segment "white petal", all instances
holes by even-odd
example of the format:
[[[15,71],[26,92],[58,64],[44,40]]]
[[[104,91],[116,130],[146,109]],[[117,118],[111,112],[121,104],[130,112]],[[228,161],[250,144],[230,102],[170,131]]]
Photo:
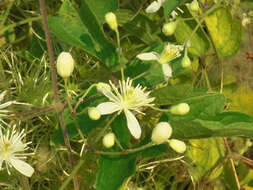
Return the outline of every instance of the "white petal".
[[[155,52],[149,52],[147,53],[142,53],[137,55],[136,57],[141,60],[145,61],[154,60],[158,60],[159,58],[159,54]]]
[[[100,111],[101,115],[105,115],[113,113],[120,110],[120,108],[118,104],[111,102],[107,102],[99,104],[96,108]]]
[[[146,11],[145,9],[146,13],[152,13],[157,12],[160,8],[162,4],[162,1],[158,1],[160,0],[156,1],[155,1],[150,4],[146,9]]]
[[[134,115],[133,113],[128,110],[125,110],[125,113],[127,121],[127,125],[130,132],[134,138],[139,139],[141,135],[141,129],[138,121]]]
[[[162,63],[162,68],[164,75],[166,81],[168,81],[169,78],[172,77],[172,69],[170,65],[166,63],[164,63],[163,65]]]
[[[34,168],[30,166],[30,165],[23,161],[18,159],[12,158],[10,160],[12,166],[17,170],[24,175],[28,177],[31,177],[34,172]]]
[[[14,101],[9,101],[0,105],[0,109],[1,109],[5,108],[14,103]]]

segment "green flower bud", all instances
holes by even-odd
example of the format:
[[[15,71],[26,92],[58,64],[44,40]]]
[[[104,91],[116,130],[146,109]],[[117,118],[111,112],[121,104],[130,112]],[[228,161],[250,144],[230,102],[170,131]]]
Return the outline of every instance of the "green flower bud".
[[[90,118],[90,119],[95,120],[96,120],[100,119],[101,115],[100,111],[96,108],[95,107],[92,107],[88,108],[88,114]]]
[[[152,132],[152,134],[151,139],[154,144],[161,144],[167,141],[170,137],[172,133],[172,129],[169,123],[167,122],[159,122],[155,127]]]
[[[200,8],[199,5],[199,4],[197,0],[193,0],[190,4],[189,9],[190,7],[190,10],[194,12],[198,12]]]
[[[186,115],[190,110],[190,108],[188,104],[186,103],[182,103],[175,105],[171,107],[170,112],[175,115]]]
[[[191,61],[189,57],[185,54],[185,56],[183,58],[181,63],[183,68],[186,68],[191,66]]]
[[[105,16],[105,20],[108,25],[109,25],[112,30],[117,31],[118,29],[117,19],[115,14],[111,12],[108,12]]]
[[[186,144],[182,141],[174,139],[170,139],[172,140],[168,140],[168,142],[171,148],[177,152],[180,153],[184,153],[186,150]]]
[[[176,29],[178,21],[176,21],[178,20],[167,23],[163,25],[162,31],[164,34],[164,35],[168,36],[173,35]]]
[[[109,91],[110,93],[111,89],[111,86],[106,83],[100,82],[96,85],[97,91],[98,91],[104,94],[106,94],[104,93]]]
[[[103,138],[103,145],[107,148],[112,148],[110,147],[114,146],[115,142],[115,137],[114,133],[110,133],[106,134]]]
[[[56,66],[57,68],[57,73],[63,78],[68,78],[72,73],[74,69],[74,61],[70,53],[66,52],[61,52],[58,57],[57,60]]]

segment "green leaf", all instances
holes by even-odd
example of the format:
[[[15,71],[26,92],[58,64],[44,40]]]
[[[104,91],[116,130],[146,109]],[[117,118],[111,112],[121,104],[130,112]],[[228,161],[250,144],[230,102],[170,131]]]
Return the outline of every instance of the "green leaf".
[[[227,161],[225,165],[224,164],[224,169],[223,176],[224,182],[227,188],[227,189],[232,190],[238,190],[237,184],[233,169],[230,161]]]
[[[120,188],[126,178],[130,177],[135,171],[136,169],[136,156],[134,155],[129,155],[125,156],[115,157],[104,156],[100,156],[99,161],[99,171],[97,176],[96,185],[96,189],[99,190],[116,190]]]
[[[169,117],[170,117],[174,120],[190,119],[191,120],[197,118],[207,118],[215,115],[221,113],[224,108],[226,100],[225,96],[222,94],[206,94],[202,95],[188,98],[182,100],[181,99],[179,103],[183,102],[188,104],[190,107],[190,112],[187,114],[183,116],[178,116],[168,113]]]
[[[241,43],[241,37],[242,33],[241,24],[239,20],[240,19],[232,18],[230,11],[230,9],[226,8],[221,8],[216,11],[205,19],[205,21],[215,47],[218,57],[221,58],[227,57],[235,55],[238,50],[239,50]]]
[[[100,23],[104,23],[104,18],[106,13],[111,12],[115,12],[117,10],[118,6],[118,0],[86,0],[86,2],[90,8],[91,10],[100,22]]]
[[[252,138],[253,136],[253,118],[250,116],[239,112],[235,112],[229,111],[230,112],[225,112],[218,114],[214,116],[206,117],[207,118],[202,117],[201,119],[195,119],[195,121],[199,122],[201,125],[213,131],[213,136],[219,137],[240,136],[248,137]]]
[[[151,96],[155,97],[155,104],[158,105],[167,105],[174,104],[178,102],[183,99],[196,96],[197,95],[203,94],[203,92],[198,92],[194,89],[193,89],[191,85],[185,84],[184,85],[168,86],[154,90],[152,91]]]
[[[126,118],[124,113],[122,113],[112,122],[111,127],[116,136],[120,143],[124,148],[128,148],[129,147],[129,143],[131,138],[131,135],[127,126],[127,123]]]
[[[163,6],[164,11],[164,15],[166,19],[166,21],[169,17],[169,16],[174,9],[180,5],[180,3],[184,0],[167,0],[169,1],[165,1],[162,6]]]
[[[186,22],[181,20],[178,24],[174,35],[175,35],[176,40],[181,44],[184,44],[187,40],[191,40],[190,41],[191,46],[188,48],[188,52],[194,55],[199,56],[204,55],[202,54],[206,53],[209,48],[209,43],[203,32],[200,28],[192,35],[192,33],[197,25],[196,21],[188,21]]]
[[[97,51],[99,52],[99,56],[102,62],[106,65],[111,68],[116,68],[114,67],[118,65],[118,57],[116,52],[116,48],[107,40],[103,31],[102,25],[100,24],[96,14],[93,11],[87,3],[86,1],[82,1],[82,3],[80,9],[78,9],[79,17],[80,15],[81,20],[86,27],[89,33],[92,37],[92,38],[99,46]]]
[[[224,157],[225,153],[225,148],[224,143],[222,139],[218,139],[210,138],[208,139],[194,140],[190,140],[188,145],[187,148],[187,157],[191,159],[193,165],[188,168],[190,174],[193,178],[193,179],[197,181],[201,179],[204,175],[208,174],[221,162]]]
[[[119,9],[115,12],[117,19],[118,25],[122,26],[123,25],[126,23],[130,22],[136,15],[136,13],[128,9]]]
[[[150,45],[156,42],[160,42],[161,41],[160,39],[155,33],[159,28],[159,27],[156,23],[151,20],[146,16],[141,14],[138,14],[134,19],[129,22],[125,23],[122,27],[128,32],[141,40],[146,44]]]
[[[185,120],[173,121],[169,120],[169,122],[171,125],[173,129],[172,138],[177,139],[195,139],[211,137],[213,133],[213,131],[203,126],[198,122],[189,120]]]
[[[59,12],[59,16],[57,16],[49,17],[48,20],[50,31],[58,38],[68,44],[82,49],[90,54],[95,57],[99,58],[99,54],[96,50],[98,45],[93,40],[87,29],[81,21],[79,15],[68,0],[64,0],[64,1]]]

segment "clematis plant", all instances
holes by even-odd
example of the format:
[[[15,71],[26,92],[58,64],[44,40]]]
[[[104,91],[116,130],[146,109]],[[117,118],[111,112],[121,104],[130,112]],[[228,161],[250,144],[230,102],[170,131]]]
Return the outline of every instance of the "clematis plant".
[[[183,50],[183,46],[181,45],[176,45],[168,43],[164,48],[161,54],[159,54],[156,52],[152,52],[142,53],[137,55],[137,58],[144,61],[156,60],[157,62],[161,64],[164,76],[165,81],[168,81],[172,76],[172,69],[169,63],[171,61],[181,56],[181,51]]]
[[[98,91],[102,92],[110,101],[99,104],[96,108],[100,111],[101,115],[105,115],[110,114],[116,112],[119,114],[123,111],[126,117],[127,122],[127,126],[131,134],[134,138],[139,139],[141,135],[141,128],[138,121],[135,116],[135,113],[140,113],[144,114],[142,111],[143,108],[153,106],[152,102],[153,102],[155,98],[149,97],[150,92],[145,90],[147,89],[139,85],[135,87],[131,86],[133,81],[129,78],[126,80],[119,81],[119,90],[110,80],[109,83],[110,85],[103,83],[98,83]]]

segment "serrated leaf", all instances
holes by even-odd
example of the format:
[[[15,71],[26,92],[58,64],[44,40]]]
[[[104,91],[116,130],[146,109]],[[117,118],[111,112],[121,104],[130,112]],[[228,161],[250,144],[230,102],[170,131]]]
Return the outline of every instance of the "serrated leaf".
[[[223,158],[225,154],[224,140],[220,139],[209,138],[209,139],[194,140],[190,140],[188,145],[187,148],[187,157],[191,159],[192,163],[192,166],[188,169],[190,173],[194,180],[198,181],[199,180],[205,175],[209,176],[211,171],[212,171]]]
[[[96,185],[96,189],[99,190],[116,190],[120,188],[126,178],[130,177],[135,171],[136,167],[136,156],[134,155],[129,155],[125,156],[115,157],[104,156],[100,156],[99,161],[99,171],[97,176]]]
[[[227,8],[221,8],[216,11],[205,19],[205,21],[215,47],[218,57],[221,58],[227,57],[235,55],[239,48],[240,48],[241,42],[241,24],[239,20],[235,18],[232,18],[232,16],[229,9]]]
[[[190,21],[184,22],[186,21],[179,21],[178,24],[174,36],[175,34],[176,39],[179,43],[183,44],[188,40],[190,39],[190,44],[192,45],[188,48],[188,52],[194,55],[199,56],[203,55],[209,48],[209,44],[204,34],[200,28],[192,35],[192,33],[197,24],[195,21]]]

